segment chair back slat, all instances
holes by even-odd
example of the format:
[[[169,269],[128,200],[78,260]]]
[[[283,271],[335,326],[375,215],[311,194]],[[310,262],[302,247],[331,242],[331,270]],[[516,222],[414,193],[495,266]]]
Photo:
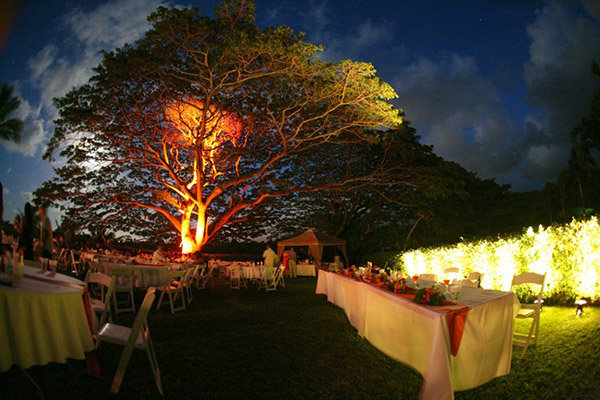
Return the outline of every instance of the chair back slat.
[[[105,286],[105,287],[109,287],[110,286],[112,281],[112,277],[102,273],[96,272],[91,272],[89,271],[86,276],[85,281],[85,283],[90,283],[101,284]]]
[[[433,282],[437,282],[437,276],[436,274],[432,274],[424,273],[425,274],[420,274],[419,277],[420,280],[424,280]]]
[[[532,272],[526,272],[521,274],[513,276],[512,285],[513,286],[524,284],[528,283],[541,285],[543,286],[545,279],[546,274],[540,274]]]

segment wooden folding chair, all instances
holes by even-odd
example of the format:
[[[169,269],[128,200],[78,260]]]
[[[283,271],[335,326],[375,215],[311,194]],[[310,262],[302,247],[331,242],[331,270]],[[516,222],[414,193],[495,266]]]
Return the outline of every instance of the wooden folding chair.
[[[271,281],[270,284],[266,284],[265,290],[270,291],[275,291],[278,285],[281,284],[285,287],[285,284],[283,280],[283,276],[285,269],[286,268],[282,265],[274,270],[272,283]]]
[[[513,335],[513,344],[519,346],[524,347],[520,357],[521,361],[523,359],[530,344],[533,340],[533,345],[537,344],[537,340],[539,331],[539,323],[543,292],[546,274],[539,274],[531,272],[527,272],[519,275],[515,274],[513,277],[511,285],[511,292],[516,287],[520,285],[527,284],[539,285],[540,287],[537,297],[537,302],[533,304],[521,304],[521,308],[516,317],[518,319],[532,318],[532,322],[528,334],[523,334],[515,332]]]
[[[459,281],[462,277],[460,274],[460,268],[456,267],[446,267],[443,272],[444,274],[443,276],[451,282],[455,283],[455,282]]]
[[[142,304],[134,322],[131,328],[110,323],[104,324],[98,334],[99,342],[105,342],[124,346],[111,387],[111,393],[115,394],[118,393],[125,373],[132,353],[135,348],[145,350],[152,370],[159,393],[163,395],[160,372],[147,321],[147,316],[155,298],[155,287],[150,287],[147,291]]]
[[[175,270],[171,269],[167,280],[164,286],[155,288],[156,290],[161,291],[158,304],[156,309],[160,309],[165,293],[169,294],[168,295],[172,315],[177,311],[186,309],[185,289],[184,284],[189,271],[185,270]],[[180,295],[181,297],[181,305],[176,308],[175,303]]]
[[[243,272],[241,266],[237,265],[235,265],[229,269],[230,279],[230,289],[237,289],[239,290],[241,286],[247,287],[246,283],[243,276]]]
[[[437,282],[437,276],[436,274],[422,273],[424,274],[419,274],[419,280],[431,281],[432,282]]]
[[[274,267],[264,267],[260,269],[262,273],[259,284],[259,289],[268,289],[268,287],[274,285],[276,270]]]
[[[473,283],[474,284],[470,286],[479,287],[481,286],[481,282],[484,274],[474,271],[473,273],[472,271],[466,279]]]
[[[112,323],[111,305],[110,304],[116,280],[115,276],[112,277],[102,273],[97,273],[88,271],[84,281],[89,290],[92,309],[97,313],[101,315],[99,323],[99,327],[102,327],[107,319]]]
[[[210,282],[212,287],[214,287],[213,271],[214,271],[214,264],[210,263],[207,267],[204,268],[199,276],[199,289],[205,289],[208,283],[209,282]]]
[[[188,274],[186,279],[184,285],[186,292],[188,304],[193,300],[193,289],[192,291],[193,286],[197,284],[199,265],[189,265],[187,269],[188,269]]]
[[[121,268],[113,268],[111,274],[117,278],[114,288],[113,303],[116,313],[125,312],[135,312],[135,307],[133,289],[134,272],[133,268],[123,267]],[[120,309],[118,295],[120,293],[126,293],[127,297],[122,303],[123,304]]]

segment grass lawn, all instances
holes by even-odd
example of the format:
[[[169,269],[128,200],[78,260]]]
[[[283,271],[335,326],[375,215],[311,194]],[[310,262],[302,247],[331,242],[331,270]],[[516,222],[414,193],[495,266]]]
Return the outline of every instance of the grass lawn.
[[[358,335],[341,309],[327,302],[325,296],[314,294],[316,279],[300,278],[288,283],[288,288],[268,293],[251,288],[234,291],[223,287],[196,292],[194,301],[188,310],[171,315],[166,305],[159,311],[151,310],[149,323],[161,371],[166,398],[283,399],[417,399],[422,382],[422,376],[410,368],[385,356]],[[540,328],[541,342],[529,350],[524,361],[519,362],[517,356],[519,348],[515,348],[511,373],[475,389],[456,393],[456,399],[600,399],[600,309],[587,307],[581,319],[574,316],[574,308],[544,307]],[[28,369],[27,373],[36,381],[47,399],[104,399],[110,397],[110,386],[122,348],[104,343],[97,352],[104,376],[101,380],[84,375],[85,362],[73,360],[65,364],[53,364]],[[119,395],[112,398],[160,398],[144,351],[134,351]],[[8,372],[0,373],[0,398],[17,399],[35,399],[36,391],[21,370],[13,366]],[[120,314],[115,322],[130,326],[134,316]]]

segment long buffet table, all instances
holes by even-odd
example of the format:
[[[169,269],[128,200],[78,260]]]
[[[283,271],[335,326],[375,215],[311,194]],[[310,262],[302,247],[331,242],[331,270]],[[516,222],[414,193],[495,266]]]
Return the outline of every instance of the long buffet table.
[[[329,301],[345,310],[351,324],[357,329],[360,336],[364,337],[385,354],[414,368],[423,375],[424,381],[421,391],[421,399],[454,399],[454,391],[470,389],[483,384],[496,377],[510,373],[512,345],[513,321],[520,307],[519,301],[513,293],[463,287],[458,303],[469,307],[461,340],[456,356],[452,356],[449,331],[445,312],[422,306],[393,293],[338,274],[319,270],[316,293],[326,295]]]

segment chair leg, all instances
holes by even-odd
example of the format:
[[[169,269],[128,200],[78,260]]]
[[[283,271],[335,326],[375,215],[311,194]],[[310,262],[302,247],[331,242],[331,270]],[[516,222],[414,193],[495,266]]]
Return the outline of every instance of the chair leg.
[[[134,288],[130,287],[130,297],[132,312],[135,313],[135,309],[134,296],[133,289]]]
[[[161,296],[159,297],[159,301],[156,308],[158,310],[162,304],[163,298],[165,294],[165,290],[162,290],[161,292]]]
[[[115,314],[117,314],[119,313],[117,297],[117,292],[115,291],[114,290],[112,298],[115,311]]]
[[[158,363],[150,337],[148,335],[148,339],[145,347],[146,351],[149,361],[155,380],[158,390],[161,395],[164,395],[162,388],[160,373]]]
[[[174,314],[174,302],[171,291],[169,289],[169,299],[170,303],[171,313]]]
[[[111,393],[118,393],[126,370],[134,347],[125,347],[120,359],[115,376],[112,383],[111,389]]]

